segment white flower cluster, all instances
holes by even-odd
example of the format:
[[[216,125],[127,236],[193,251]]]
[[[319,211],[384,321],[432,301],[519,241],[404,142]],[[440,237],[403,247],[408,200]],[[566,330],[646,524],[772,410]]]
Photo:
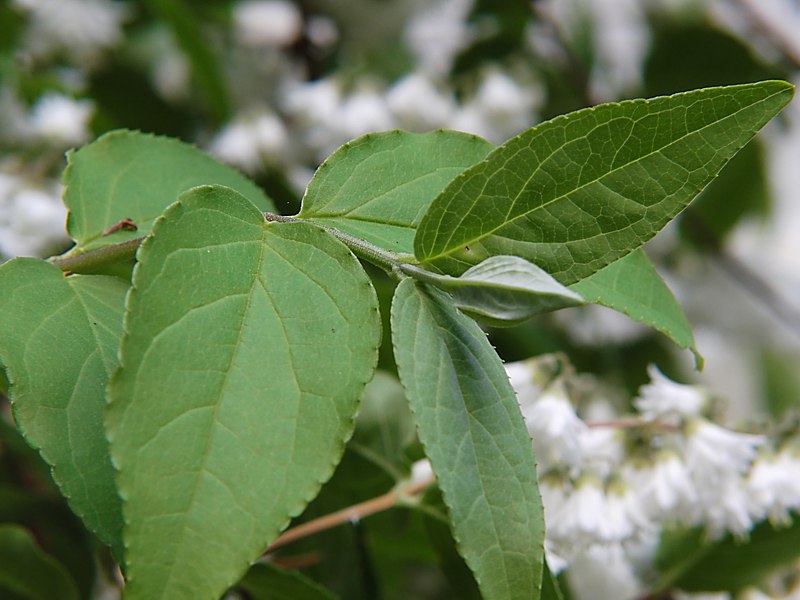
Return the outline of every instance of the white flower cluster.
[[[48,252],[56,251],[67,242],[64,227],[66,219],[66,211],[61,201],[61,186],[57,184],[32,184],[19,177],[0,172],[0,260],[17,256],[40,256]]]
[[[768,519],[777,524],[789,523],[791,511],[800,509],[800,448],[789,441],[775,450],[765,436],[731,431],[708,419],[711,397],[703,388],[673,382],[651,365],[649,372],[651,382],[641,388],[634,404],[638,414],[619,416],[610,411],[608,402],[581,388],[578,377],[567,373],[552,378],[552,357],[507,365],[507,371],[515,390],[537,454],[540,485],[545,511],[546,533],[545,549],[549,566],[556,573],[568,567],[567,575],[578,598],[632,598],[643,589],[642,577],[647,577],[660,530],[673,525],[704,526],[710,539],[729,532],[744,538],[757,522]],[[603,596],[599,579],[603,577],[611,595]]]

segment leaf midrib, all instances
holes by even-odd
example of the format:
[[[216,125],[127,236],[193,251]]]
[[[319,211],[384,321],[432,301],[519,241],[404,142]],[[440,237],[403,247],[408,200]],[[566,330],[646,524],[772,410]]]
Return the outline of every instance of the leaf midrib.
[[[699,134],[708,128],[717,126],[721,123],[736,116],[741,112],[762,104],[777,95],[784,93],[786,89],[782,89],[762,98],[757,102],[751,103],[727,115],[723,118],[693,130],[665,145],[603,174],[548,201],[520,214],[488,231],[457,244],[451,245],[455,233],[460,230],[458,226],[452,227],[449,237],[438,254],[419,257],[423,262],[429,262],[445,257],[462,246],[468,246],[493,235],[498,231],[536,211],[541,210],[574,194],[614,174],[654,155],[659,154],[668,148],[683,141],[687,138]],[[526,190],[529,183],[540,171],[545,163],[559,151],[563,151],[566,146],[585,138],[588,134],[581,137],[557,148],[543,159],[539,163],[521,187],[520,192],[515,195],[510,205],[512,209]],[[469,210],[464,212],[464,215],[471,214],[475,206],[474,201]],[[488,183],[488,176],[483,187]],[[656,113],[646,113],[650,116]],[[535,243],[549,243],[547,242],[531,242]],[[463,216],[459,223],[463,223]],[[674,110],[674,107],[665,111]],[[715,154],[720,151],[716,149]]]

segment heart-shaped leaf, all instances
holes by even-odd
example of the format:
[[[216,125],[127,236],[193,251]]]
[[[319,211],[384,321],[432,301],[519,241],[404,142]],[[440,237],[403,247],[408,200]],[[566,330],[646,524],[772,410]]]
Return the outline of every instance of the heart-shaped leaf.
[[[112,458],[119,471],[117,480],[123,501],[127,599],[214,599],[236,582],[285,525],[300,512],[332,472],[351,433],[358,400],[375,367],[380,328],[375,291],[358,261],[343,244],[316,226],[304,223],[266,223],[258,209],[235,191],[218,186],[203,186],[186,193],[167,210],[140,249],[126,314],[119,369],[112,378],[107,419]]]

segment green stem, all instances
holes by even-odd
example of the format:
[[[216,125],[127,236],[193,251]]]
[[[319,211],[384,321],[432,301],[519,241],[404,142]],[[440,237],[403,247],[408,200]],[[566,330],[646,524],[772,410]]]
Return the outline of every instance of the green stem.
[[[138,247],[145,238],[141,237],[78,254],[56,256],[47,260],[58,267],[63,271],[71,273],[95,273],[101,268],[109,264],[134,258]]]
[[[350,235],[333,228],[317,225],[345,244],[356,256],[381,268],[397,278],[413,275],[423,279],[426,272],[410,263],[412,256],[392,252],[359,238]],[[50,258],[49,261],[63,271],[71,273],[93,273],[108,264],[134,258],[138,247],[145,238],[140,237],[82,253],[64,255]],[[304,221],[295,217],[264,213],[265,221],[276,222],[295,223]]]
[[[328,227],[314,223],[345,244],[356,256],[373,264],[396,276],[403,276],[400,272],[400,265],[407,264],[413,257],[392,252],[359,238],[350,235],[333,228]],[[268,213],[264,213],[265,220],[272,222],[302,222],[303,220],[295,217],[285,216]]]

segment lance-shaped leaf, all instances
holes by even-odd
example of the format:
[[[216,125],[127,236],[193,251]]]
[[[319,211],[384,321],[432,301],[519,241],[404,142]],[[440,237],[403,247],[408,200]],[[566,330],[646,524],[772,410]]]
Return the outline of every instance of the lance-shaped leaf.
[[[123,309],[127,286],[121,279],[107,276],[66,276],[55,266],[37,259],[19,258],[0,266],[0,363],[5,366],[10,384],[9,391],[16,423],[26,439],[52,467],[53,477],[73,510],[96,535],[121,557],[121,512],[103,424],[107,384],[110,374],[117,367],[117,351],[122,333]]]
[[[169,138],[134,131],[118,130],[106,134],[76,151],[68,153],[68,164],[64,174],[64,202],[69,211],[67,229],[77,247],[71,252],[79,252],[116,243],[145,235],[149,232],[155,219],[186,190],[202,184],[220,184],[235,189],[264,211],[273,210],[272,203],[254,183],[235,170],[220,163],[191,145]],[[122,227],[114,232],[104,235],[110,228],[117,226],[125,219],[130,219],[138,228]]]
[[[126,599],[218,599],[245,571],[291,518],[300,512],[332,472],[351,433],[358,400],[375,367],[380,331],[376,294],[358,261],[343,244],[317,227],[303,223],[266,223],[258,209],[235,191],[218,186],[203,186],[186,193],[169,209],[140,248],[126,314],[119,369],[111,380],[107,425],[123,508],[127,571]]]
[[[794,87],[785,82],[773,81],[745,85],[705,89],[666,97],[601,105],[559,117],[520,134],[456,177],[433,202],[419,224],[413,247],[418,260],[449,274],[459,274],[491,255],[516,255],[535,263],[565,285],[577,282],[640,246],[672,219],[711,181],[724,164],[762,127],[790,101]]]
[[[460,553],[473,571],[485,600],[539,598],[542,571],[544,526],[533,449],[513,391],[499,358],[476,323],[456,309],[449,296],[433,287],[407,278],[398,286],[392,305],[393,344],[400,377],[415,415],[419,435],[443,493]]]
[[[691,326],[683,311],[670,290],[661,278],[648,258],[643,251],[637,250],[605,267],[591,276],[571,286],[570,289],[581,294],[587,301],[614,309],[641,323],[648,325],[667,336],[680,347],[691,350],[695,357],[697,367],[701,369],[703,360],[696,347]]]
[[[450,293],[454,302],[462,311],[479,320],[495,326],[514,326],[536,315],[583,303],[583,298],[577,293],[565,287],[540,268],[525,260],[514,256],[493,256],[466,271],[459,277],[437,274],[412,265],[403,264],[400,268],[408,274],[421,280],[429,282]]]
[[[430,203],[456,175],[484,158],[494,146],[476,135],[441,130],[422,134],[397,131],[368,134],[344,145],[335,152],[318,168],[307,189],[299,217],[346,232],[394,252],[409,254],[413,252],[413,242],[416,226]]]

